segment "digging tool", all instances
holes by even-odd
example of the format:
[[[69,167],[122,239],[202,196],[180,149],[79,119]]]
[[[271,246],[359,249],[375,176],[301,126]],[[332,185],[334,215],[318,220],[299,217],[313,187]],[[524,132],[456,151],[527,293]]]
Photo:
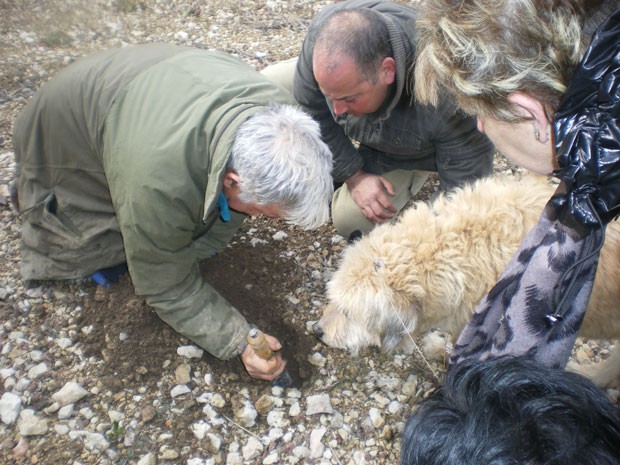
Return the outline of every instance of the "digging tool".
[[[265,360],[269,360],[273,357],[274,353],[269,346],[264,333],[257,328],[251,328],[247,336],[247,341],[250,346],[259,357]],[[285,387],[291,387],[294,381],[286,368],[277,378],[272,381],[272,386]]]

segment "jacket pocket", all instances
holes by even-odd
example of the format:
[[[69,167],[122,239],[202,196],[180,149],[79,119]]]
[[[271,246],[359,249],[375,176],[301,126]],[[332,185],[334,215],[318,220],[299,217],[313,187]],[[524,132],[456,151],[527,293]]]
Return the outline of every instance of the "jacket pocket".
[[[43,201],[36,205],[29,211],[25,215],[25,219],[31,226],[30,233],[37,237],[30,238],[24,237],[25,242],[32,243],[33,239],[37,245],[35,248],[42,252],[46,249],[53,250],[76,247],[81,242],[81,235],[71,220],[67,212],[63,212],[62,207],[60,206],[54,193],[50,193]]]

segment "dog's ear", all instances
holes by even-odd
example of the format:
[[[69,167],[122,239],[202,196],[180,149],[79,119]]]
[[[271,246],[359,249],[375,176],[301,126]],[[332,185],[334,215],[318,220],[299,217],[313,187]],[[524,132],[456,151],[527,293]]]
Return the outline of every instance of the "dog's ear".
[[[392,290],[403,295],[407,301],[421,301],[425,298],[426,292],[420,277],[410,263],[403,262],[391,263],[387,263],[382,257],[376,257],[373,262],[373,266],[376,277],[379,278],[383,285]]]

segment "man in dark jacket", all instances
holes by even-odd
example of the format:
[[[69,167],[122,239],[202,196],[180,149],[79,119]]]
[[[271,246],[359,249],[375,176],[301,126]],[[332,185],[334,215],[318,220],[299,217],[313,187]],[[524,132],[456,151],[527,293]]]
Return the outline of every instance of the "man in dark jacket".
[[[434,107],[416,104],[413,97],[413,81],[407,76],[414,65],[416,50],[416,10],[407,5],[385,1],[349,0],[324,8],[311,23],[297,63],[292,89],[295,99],[320,122],[323,136],[334,156],[334,179],[345,184],[333,195],[332,218],[337,231],[345,237],[356,230],[367,231],[375,224],[391,219],[419,190],[430,172],[438,172],[441,190],[447,190],[491,173],[494,149],[487,138],[476,130],[475,119],[461,114],[451,101],[443,101]],[[277,67],[263,71],[272,77]],[[283,69],[280,75],[274,79],[287,79]],[[357,149],[351,140],[359,143]]]
[[[197,262],[224,248],[247,214],[280,217],[306,228],[315,228],[329,219],[328,202],[332,195],[331,154],[320,138],[318,124],[293,104],[290,95],[242,61],[225,54],[163,44],[114,49],[78,60],[44,85],[19,115],[14,125],[14,143],[18,172],[15,195],[22,221],[21,274],[25,280],[82,278],[126,262],[136,293],[144,296],[162,320],[218,358],[227,359],[239,355],[251,376],[272,380],[284,370],[285,363],[279,355],[268,362],[257,358],[245,343],[250,327],[243,316],[202,278]],[[273,350],[280,346],[276,339],[270,338]]]

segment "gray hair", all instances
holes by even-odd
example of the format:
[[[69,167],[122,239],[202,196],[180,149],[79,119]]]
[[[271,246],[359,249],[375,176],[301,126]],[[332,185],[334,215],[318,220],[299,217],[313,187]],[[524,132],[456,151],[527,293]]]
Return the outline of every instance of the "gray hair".
[[[418,38],[418,55],[414,70],[416,98],[421,102],[435,104],[444,89],[453,95],[462,109],[470,114],[488,116],[508,122],[521,120],[506,97],[512,92],[523,92],[542,102],[549,117],[555,112],[584,50],[582,27],[584,16],[580,0],[426,0],[419,5]]]
[[[318,123],[300,109],[292,105],[274,104],[253,115],[238,128],[227,168],[236,172],[241,180],[239,200],[264,206],[274,204],[281,208],[285,220],[306,229],[313,229],[325,223],[329,218],[329,203],[333,194],[332,165],[332,152],[322,140]]]
[[[341,56],[345,56],[353,59],[360,73],[368,80],[376,80],[378,68],[384,58],[393,56],[393,52],[388,28],[379,12],[366,8],[337,10],[325,18],[318,25],[313,52],[320,52],[326,56],[331,58],[333,62],[330,66],[336,66]]]

